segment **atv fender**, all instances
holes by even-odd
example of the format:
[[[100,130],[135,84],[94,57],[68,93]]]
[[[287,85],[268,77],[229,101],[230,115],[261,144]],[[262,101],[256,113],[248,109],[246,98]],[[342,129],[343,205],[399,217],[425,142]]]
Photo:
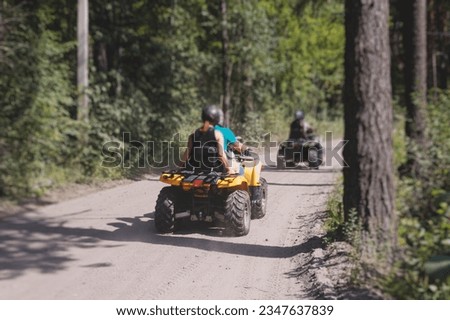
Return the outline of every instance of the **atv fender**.
[[[259,160],[257,164],[252,163],[250,164],[245,163],[243,164],[244,168],[244,175],[245,179],[249,182],[249,186],[260,186],[260,177],[262,168],[262,164]]]

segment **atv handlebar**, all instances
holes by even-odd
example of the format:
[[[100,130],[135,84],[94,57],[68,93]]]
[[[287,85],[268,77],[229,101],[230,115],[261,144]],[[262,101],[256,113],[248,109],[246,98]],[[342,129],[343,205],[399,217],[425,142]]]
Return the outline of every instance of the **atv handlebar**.
[[[239,155],[237,157],[238,160],[243,161],[251,161],[255,160],[255,157],[251,156]]]
[[[259,155],[252,149],[250,148],[246,148],[243,153],[235,153],[236,157],[239,161],[253,161],[259,159]]]

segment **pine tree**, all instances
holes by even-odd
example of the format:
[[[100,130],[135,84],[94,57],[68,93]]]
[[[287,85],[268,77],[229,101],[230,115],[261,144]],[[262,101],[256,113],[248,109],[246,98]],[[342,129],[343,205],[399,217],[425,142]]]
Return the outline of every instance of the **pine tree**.
[[[394,209],[394,196],[392,150],[392,117],[389,38],[388,24],[389,12],[389,0],[347,0],[345,6],[346,46],[345,59],[345,91],[344,95],[345,113],[345,138],[348,142],[344,150],[344,158],[349,167],[344,167],[344,209],[348,221],[351,213],[355,209],[364,228],[375,242],[377,248],[381,250],[393,243]]]

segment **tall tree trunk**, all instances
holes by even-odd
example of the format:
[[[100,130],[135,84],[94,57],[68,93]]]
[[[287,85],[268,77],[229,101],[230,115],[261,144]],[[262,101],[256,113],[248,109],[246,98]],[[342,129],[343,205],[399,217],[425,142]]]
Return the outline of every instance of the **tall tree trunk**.
[[[0,46],[1,48],[4,44],[5,29],[4,24],[4,16],[3,18],[4,12],[4,4],[3,0],[0,0]],[[0,63],[2,62],[3,58],[3,51],[4,50],[0,49]]]
[[[428,0],[427,21],[427,82],[427,88],[436,88],[437,86],[436,67],[435,63],[436,45],[436,22],[435,11],[434,9],[438,0]]]
[[[405,132],[410,141],[409,146],[407,164],[407,172],[416,175],[420,174],[420,162],[418,156],[426,148],[425,127],[425,115],[427,84],[427,60],[426,31],[426,17],[427,13],[426,4],[426,0],[402,0],[403,18],[404,23],[403,30],[403,36],[405,60],[405,92],[406,114]]]
[[[222,106],[224,114],[224,122],[225,126],[229,126],[230,113],[231,91],[231,85],[232,65],[229,56],[229,42],[227,10],[227,0],[221,0],[220,5],[220,9],[222,20],[222,36],[221,34],[222,49]]]
[[[78,120],[84,121],[88,121],[89,110],[88,107],[88,97],[87,93],[88,83],[88,70],[89,50],[88,37],[89,39],[88,20],[88,0],[78,0],[77,32],[78,45],[77,62],[78,66],[77,73],[77,81],[79,94],[78,109]]]
[[[94,61],[96,69],[97,70],[101,72],[106,72],[109,70],[108,65],[108,60],[107,47],[105,42],[101,41],[96,41],[98,42],[95,42],[93,47],[94,53],[93,52],[94,57]]]
[[[450,17],[450,5],[448,0],[428,0],[428,26],[427,30],[428,78],[428,88],[439,88],[444,90],[448,88],[448,79],[450,64],[449,62],[450,58],[450,53],[449,29],[450,25],[449,21]]]
[[[344,167],[344,208],[347,220],[352,209],[356,211],[364,228],[375,241],[379,249],[394,242],[394,195],[392,149],[392,117],[389,38],[388,22],[389,16],[389,0],[345,0],[345,20],[346,38],[345,61],[345,90],[344,94],[345,114],[345,138],[348,142],[344,150],[344,157],[348,167]]]
[[[449,6],[448,0],[435,0],[434,3],[434,7],[436,22],[436,37],[437,41],[436,64],[436,69],[437,87],[441,89],[448,89],[448,81],[449,63],[450,57],[449,34],[450,4]]]

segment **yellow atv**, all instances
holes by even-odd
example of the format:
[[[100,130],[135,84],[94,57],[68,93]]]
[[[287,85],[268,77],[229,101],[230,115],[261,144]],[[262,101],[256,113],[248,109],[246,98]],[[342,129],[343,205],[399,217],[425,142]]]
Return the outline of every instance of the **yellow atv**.
[[[262,165],[255,157],[243,156],[236,156],[244,169],[244,175],[230,175],[213,171],[192,171],[184,170],[165,172],[160,176],[160,181],[171,185],[161,190],[156,203],[154,220],[157,231],[161,233],[172,233],[180,220],[200,221],[214,223],[218,225],[224,225],[227,231],[236,236],[243,236],[249,233],[251,219],[260,219],[266,214],[266,206],[268,189],[266,180],[260,177]]]

